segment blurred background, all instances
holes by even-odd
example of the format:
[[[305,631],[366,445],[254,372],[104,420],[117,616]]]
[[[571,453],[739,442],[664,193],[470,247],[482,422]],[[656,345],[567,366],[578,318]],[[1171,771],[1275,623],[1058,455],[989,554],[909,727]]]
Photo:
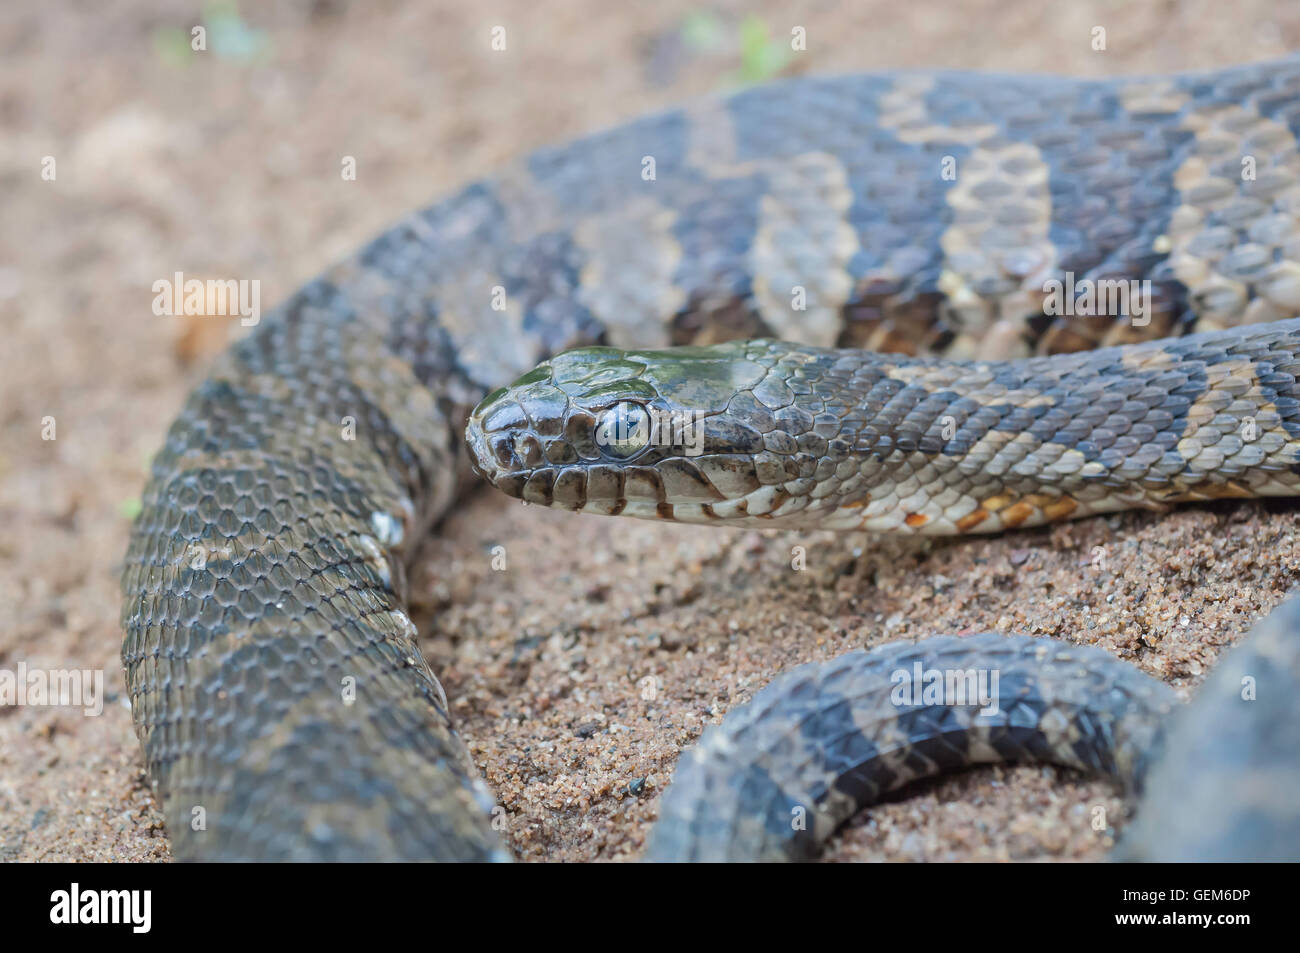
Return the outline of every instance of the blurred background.
[[[401,215],[525,151],[698,95],[800,73],[927,67],[1056,72],[1089,76],[1199,69],[1266,59],[1300,48],[1300,7],[1277,0],[1042,3],[1038,0],[737,2],[707,0],[496,2],[302,0],[204,3],[7,0],[0,10],[0,663],[104,668],[111,703],[100,719],[53,709],[0,709],[0,859],[160,859],[168,856],[122,696],[117,573],[149,458],[187,391],[239,326],[216,318],[165,318],[151,313],[152,282],[171,276],[259,278],[264,309]],[[700,651],[726,657],[729,685],[680,693],[593,756],[590,738],[632,718],[618,697],[601,698],[591,681],[636,683],[640,653],[657,633],[635,628],[628,657],[598,640],[603,602],[615,621],[640,615],[573,582],[591,577],[576,554],[550,588],[585,595],[591,630],[552,646],[545,620],[567,610],[523,589],[492,595],[483,571],[467,566],[493,532],[512,532],[518,512],[494,500],[449,532],[425,595],[450,613],[423,643],[460,711],[484,770],[518,823],[509,836],[522,856],[620,857],[636,850],[653,806],[627,795],[666,781],[675,752],[722,701],[809,655],[791,648],[735,650],[736,620],[721,609],[721,632]],[[588,558],[635,564],[609,585],[662,572],[676,607],[688,605],[691,584],[711,593],[763,554],[762,542],[709,566],[718,538],[664,535],[663,528],[590,528],[597,542]],[[910,831],[905,811],[859,835],[859,846],[915,858],[942,855],[943,837]],[[1087,855],[1069,836],[977,841],[964,856]],[[829,610],[846,631],[923,607],[876,593],[885,613],[807,603],[810,632]],[[648,540],[669,553],[661,568],[628,557]],[[543,513],[538,548],[573,526]],[[499,628],[455,614],[474,600]],[[705,622],[688,614],[667,623],[700,632]],[[339,177],[344,155],[356,156],[356,181]],[[756,589],[744,604],[748,619],[762,618]],[[806,51],[789,49],[794,27],[805,29]],[[40,439],[46,416],[57,420],[57,440]],[[1005,608],[994,605],[975,621],[994,625]],[[193,27],[204,27],[206,50],[191,50]],[[1106,51],[1091,48],[1096,25],[1106,28]],[[506,49],[492,49],[492,29],[504,27]],[[537,598],[535,627],[518,606]],[[997,540],[969,558],[995,558]],[[1014,806],[998,801],[991,816],[1007,816]],[[962,625],[971,613],[929,621]],[[873,598],[870,575],[855,591]]]

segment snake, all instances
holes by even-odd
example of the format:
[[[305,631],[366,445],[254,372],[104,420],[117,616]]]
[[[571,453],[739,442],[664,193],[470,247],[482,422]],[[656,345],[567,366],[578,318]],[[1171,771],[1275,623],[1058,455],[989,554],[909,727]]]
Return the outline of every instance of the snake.
[[[137,737],[177,860],[508,861],[495,804],[456,730],[446,694],[418,648],[407,573],[422,539],[485,481],[519,500],[569,511],[730,526],[943,536],[1010,531],[1094,514],[1212,500],[1298,495],[1300,480],[1300,58],[1207,72],[1100,79],[931,71],[800,77],[738,89],[533,153],[405,218],[298,290],[223,354],[185,402],[154,459],[123,564],[122,659]],[[1115,780],[1138,804],[1113,854],[1118,859],[1276,859],[1300,856],[1300,810],[1291,794],[1300,765],[1300,602],[1287,600],[1228,653],[1188,705],[1164,682],[1086,642],[991,633],[879,645],[781,674],[681,755],[644,853],[655,861],[808,859],[847,818],[919,779],[985,762],[1050,762]]]

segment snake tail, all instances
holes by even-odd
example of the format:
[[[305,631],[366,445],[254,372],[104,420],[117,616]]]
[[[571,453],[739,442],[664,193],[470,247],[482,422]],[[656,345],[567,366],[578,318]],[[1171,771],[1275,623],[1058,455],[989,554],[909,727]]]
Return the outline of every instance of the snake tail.
[[[647,847],[646,858],[659,861],[763,861],[812,859],[830,834],[857,812],[910,783],[970,765],[1007,762],[1049,762],[1115,780],[1132,793],[1138,791],[1150,759],[1162,749],[1164,719],[1176,701],[1173,689],[1099,649],[1040,638],[987,633],[968,637],[935,637],[916,643],[894,643],[798,667],[774,680],[748,704],[729,712],[721,725],[708,727],[694,747],[682,754]]]

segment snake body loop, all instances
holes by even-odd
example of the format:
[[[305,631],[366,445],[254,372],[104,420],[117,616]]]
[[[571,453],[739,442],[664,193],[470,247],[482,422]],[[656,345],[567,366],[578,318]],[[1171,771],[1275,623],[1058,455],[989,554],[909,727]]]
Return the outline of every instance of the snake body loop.
[[[445,695],[420,653],[406,608],[405,567],[417,542],[467,487],[471,465],[513,496],[573,510],[736,525],[825,527],[911,533],[990,532],[1133,507],[1228,497],[1294,495],[1300,482],[1300,145],[1300,59],[1201,74],[1101,81],[943,73],[810,78],[754,88],[545,150],[408,218],[296,293],[224,358],[183,407],[155,461],[124,564],[123,657],[136,728],[178,859],[507,859],[489,820],[492,804],[451,724]],[[804,856],[852,811],[917,776],[993,759],[1041,758],[1113,776],[1136,789],[1157,753],[1127,856],[1295,856],[1296,807],[1278,798],[1297,771],[1295,609],[1288,602],[1167,728],[1168,689],[1092,648],[997,636],[890,646],[791,673],[702,739],[665,799],[649,853],[656,859]],[[1000,673],[996,717],[950,701],[902,706],[883,692],[889,675],[906,661]],[[1235,680],[1257,678],[1260,700],[1243,710]],[[1228,789],[1209,780],[1230,763],[1236,780]],[[1258,159],[1254,177],[1241,175],[1243,153]],[[655,156],[656,176],[642,179],[643,157]]]

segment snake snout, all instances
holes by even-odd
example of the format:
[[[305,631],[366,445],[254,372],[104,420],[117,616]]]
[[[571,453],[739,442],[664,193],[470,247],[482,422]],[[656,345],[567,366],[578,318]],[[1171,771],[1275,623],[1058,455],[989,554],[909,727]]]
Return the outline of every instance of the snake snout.
[[[474,471],[495,485],[498,470],[493,458],[484,432],[480,421],[471,418],[467,426],[465,436],[471,464]]]
[[[709,348],[689,348],[654,351],[622,351],[607,347],[579,348],[556,356],[484,399],[470,417],[465,437],[476,470],[503,492],[527,502],[573,511],[689,521],[714,521],[723,515],[711,507],[724,503],[744,511],[744,497],[760,487],[753,473],[755,456],[766,449],[761,431],[741,417],[726,414],[738,388],[752,388],[768,373],[762,366],[738,356],[736,344]]]
[[[521,497],[529,463],[536,463],[536,453],[530,448],[536,446],[535,437],[526,432],[521,433],[514,430],[490,430],[483,420],[476,416],[468,421],[465,437],[473,469],[497,488],[512,496]]]
[[[473,468],[496,487],[511,496],[546,505],[554,504],[549,491],[555,468],[576,461],[577,457],[562,431],[572,416],[566,398],[541,380],[529,381],[527,376],[510,388],[498,390],[483,400],[471,415],[466,428],[466,442]]]

